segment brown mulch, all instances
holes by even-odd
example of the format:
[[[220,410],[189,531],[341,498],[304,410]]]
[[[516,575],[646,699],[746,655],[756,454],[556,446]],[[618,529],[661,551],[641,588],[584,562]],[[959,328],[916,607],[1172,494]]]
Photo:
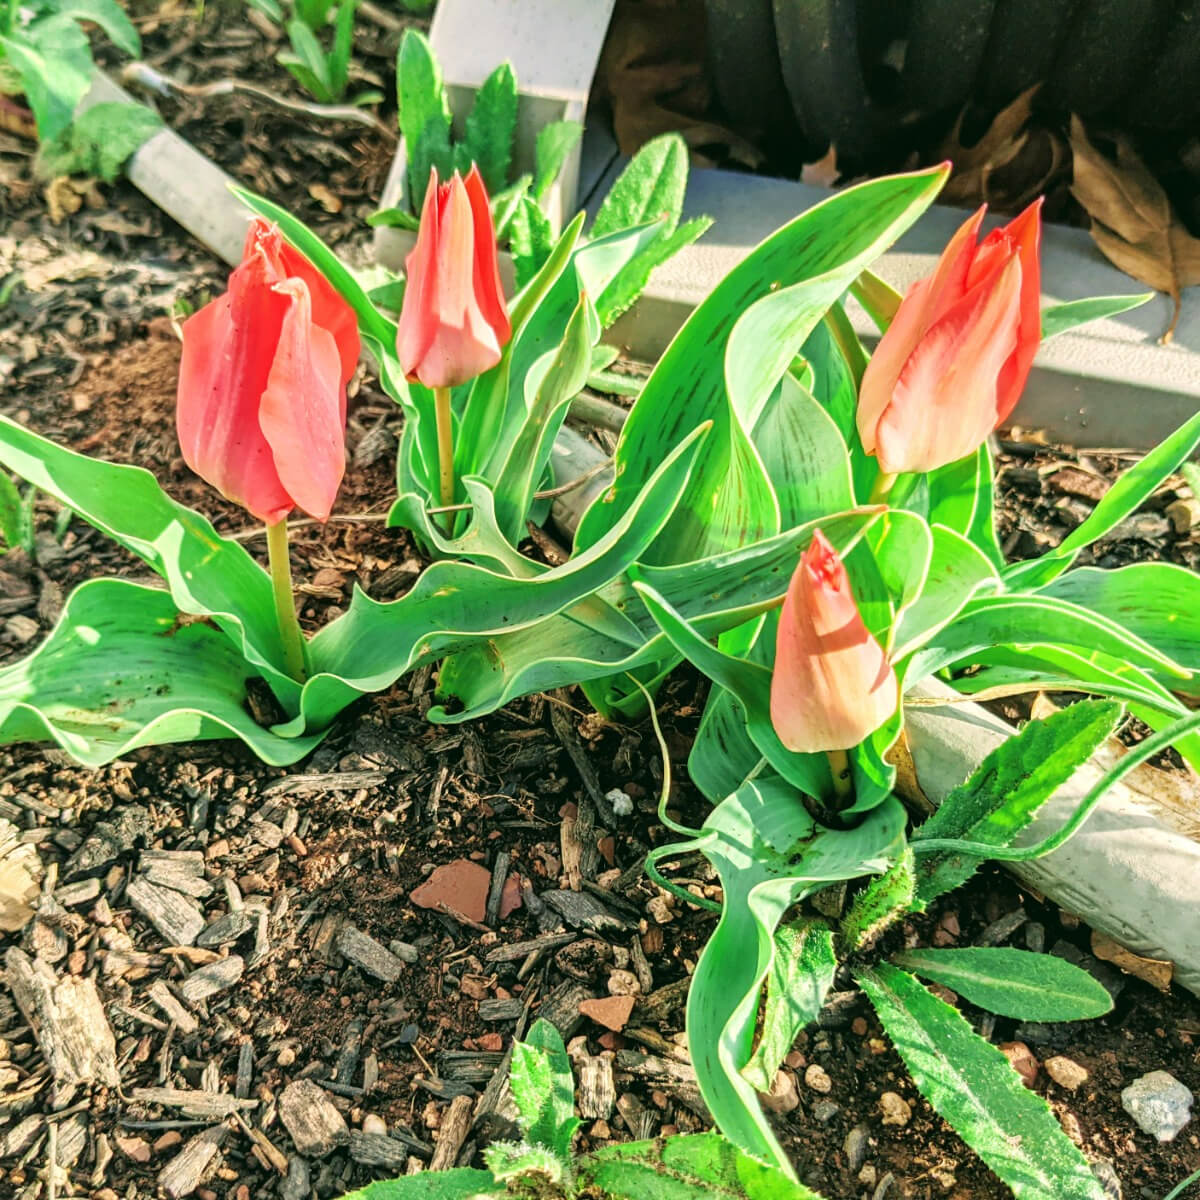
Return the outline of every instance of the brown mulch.
[[[234,741],[148,749],[94,772],[47,747],[0,748],[0,813],[39,854],[44,871],[37,915],[24,931],[3,937],[60,977],[94,981],[113,1040],[121,1086],[53,1089],[41,1042],[0,994],[0,1195],[34,1199],[45,1179],[51,1125],[62,1169],[57,1193],[140,1200],[182,1177],[203,1200],[335,1195],[429,1160],[450,1126],[455,1096],[477,1099],[479,1118],[453,1158],[474,1163],[485,1140],[513,1131],[498,1088],[507,1049],[534,1018],[549,1014],[603,1086],[592,1092],[580,1145],[706,1127],[682,1037],[686,983],[712,919],[659,893],[638,870],[646,849],[669,837],[654,815],[662,768],[650,728],[604,724],[573,694],[531,697],[468,727],[430,725],[433,676],[427,668],[350,710],[308,762],[285,771],[264,766]],[[96,456],[143,464],[226,533],[250,532],[250,519],[185,470],[172,430],[178,342],[171,321],[221,289],[224,271],[124,183],[105,190],[106,208],[83,207],[62,226],[51,226],[20,148],[0,141],[0,254],[0,285],[30,273],[0,308],[0,407],[36,430]],[[1088,1083],[1070,1093],[1041,1073],[1035,1083],[1087,1154],[1112,1161],[1128,1196],[1160,1197],[1200,1164],[1200,1140],[1191,1126],[1165,1147],[1139,1132],[1119,1105],[1120,1088],[1159,1067],[1200,1091],[1200,1009],[1186,993],[1161,994],[1091,958],[1087,927],[990,869],[932,913],[893,931],[889,944],[971,945],[1006,917],[1009,943],[1079,957],[1117,994],[1113,1014],[1093,1023],[1025,1028],[963,1008],[989,1038],[1025,1041],[1039,1059],[1062,1053],[1089,1071]],[[839,997],[799,1040],[780,1083],[778,1127],[803,1179],[831,1200],[892,1196],[980,1200],[1006,1193],[921,1099],[848,977],[838,979]],[[229,169],[291,205],[341,247],[360,252],[386,156],[367,133],[308,128],[229,100],[165,109],[181,130]],[[348,433],[349,467],[337,513],[359,519],[298,527],[292,545],[305,622],[314,629],[343,610],[356,583],[382,599],[403,595],[422,565],[407,536],[376,521],[394,495],[395,406],[365,378],[354,381]],[[77,520],[55,540],[53,504],[39,503],[37,559],[0,559],[0,665],[16,660],[46,635],[71,587],[97,574],[145,575],[145,568]],[[1090,500],[1064,471],[1107,478],[1126,460],[1017,441],[1002,447],[1000,535],[1015,558],[1060,538]],[[212,16],[189,43],[188,7],[146,37],[162,68],[199,77],[251,72],[270,57],[265,33]],[[1186,492],[1174,483],[1096,552],[1102,566],[1154,556],[1195,566],[1196,539],[1164,514]],[[420,908],[411,893],[447,866],[466,879],[464,862],[519,883],[523,904],[506,916]],[[706,810],[682,771],[705,689],[682,671],[661,694],[680,816],[697,824]],[[581,1001],[632,994],[629,1025],[617,1035],[580,1013]],[[157,903],[173,903],[193,924],[182,945],[149,921]],[[883,1125],[880,1098],[892,1091],[911,1106],[908,1123]],[[311,1114],[336,1112],[331,1146],[312,1143]],[[634,801],[632,815],[615,820],[604,795],[618,787]],[[227,1121],[204,1109],[214,1094],[246,1105]],[[320,181],[345,204],[329,214],[308,188]],[[716,894],[703,863],[684,867],[696,889]]]

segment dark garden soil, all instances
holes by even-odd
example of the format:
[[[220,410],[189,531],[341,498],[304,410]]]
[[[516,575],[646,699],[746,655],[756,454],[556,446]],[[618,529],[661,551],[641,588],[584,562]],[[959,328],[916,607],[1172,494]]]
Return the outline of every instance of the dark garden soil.
[[[531,697],[468,727],[430,725],[433,681],[427,668],[347,713],[310,760],[288,771],[265,767],[234,741],[140,750],[98,772],[79,768],[58,751],[24,744],[0,750],[0,815],[41,858],[44,897],[25,929],[3,938],[60,975],[95,980],[117,1047],[121,1086],[55,1090],[40,1046],[6,992],[0,995],[0,1197],[41,1197],[50,1153],[63,1165],[56,1192],[108,1200],[191,1194],[205,1198],[327,1197],[432,1158],[473,1163],[486,1140],[512,1132],[500,1088],[506,1050],[538,1015],[557,1023],[586,1077],[583,1146],[706,1126],[682,1037],[686,982],[712,921],[657,890],[639,870],[646,849],[669,836],[654,818],[662,767],[650,728],[603,723],[575,693]],[[80,451],[150,467],[174,495],[262,553],[245,512],[222,501],[182,465],[172,427],[178,341],[171,319],[221,289],[225,271],[126,184],[104,189],[56,227],[29,172],[28,146],[0,140],[0,381],[3,412]],[[1087,1154],[1111,1163],[1127,1197],[1159,1198],[1200,1165],[1197,1125],[1160,1147],[1120,1108],[1120,1089],[1159,1067],[1200,1091],[1200,1008],[1186,992],[1163,993],[1093,957],[1087,926],[990,868],[938,910],[891,932],[887,946],[1012,943],[1080,958],[1115,994],[1115,1012],[1094,1023],[1026,1028],[962,1007],[992,1041],[1023,1041],[1039,1061],[1063,1055],[1088,1073],[1073,1091],[1042,1070],[1031,1080]],[[979,1200],[1008,1194],[918,1096],[862,998],[845,977],[818,1025],[802,1035],[777,1087],[778,1127],[803,1179],[832,1200],[905,1196]],[[305,124],[231,100],[167,111],[184,133],[239,177],[288,204],[348,254],[360,247],[391,147],[380,134]],[[397,410],[368,378],[352,384],[347,475],[334,522],[296,525],[293,556],[305,624],[315,629],[343,610],[356,583],[381,600],[403,595],[423,565],[406,537],[381,523],[392,495]],[[54,505],[38,502],[38,555],[0,558],[0,665],[29,652],[50,629],[71,587],[101,573],[146,578],[146,568],[77,520],[56,540]],[[1026,437],[1001,447],[1001,534],[1014,557],[1039,551],[1079,522],[1123,460],[1039,445]],[[196,27],[190,5],[145,32],[158,68],[200,81],[228,71],[289,91],[262,32],[216,8]],[[1176,480],[1095,551],[1102,566],[1153,557],[1197,565],[1188,491]],[[680,816],[699,823],[705,809],[683,770],[705,687],[682,671],[661,694]],[[191,925],[190,936],[147,918],[166,878]],[[395,35],[364,24],[363,62],[385,80]],[[674,873],[706,895],[717,895],[704,863],[684,862]],[[480,1097],[473,1129],[455,1128],[456,1096]],[[631,816],[618,819],[605,795],[619,787],[635,802]],[[323,1110],[333,1123],[328,1145],[313,1141],[311,1122]],[[452,875],[441,895],[413,890]],[[331,213],[316,184],[343,205]]]

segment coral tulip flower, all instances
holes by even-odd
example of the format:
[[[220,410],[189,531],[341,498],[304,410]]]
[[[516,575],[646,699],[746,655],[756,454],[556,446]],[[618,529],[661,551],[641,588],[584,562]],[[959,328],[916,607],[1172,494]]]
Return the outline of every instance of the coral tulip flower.
[[[972,453],[1013,411],[1027,378],[1040,338],[1040,198],[1009,224],[992,232],[977,245],[983,207],[964,223],[948,244],[933,275],[912,285],[868,365],[861,386],[856,422],[864,448],[878,458],[880,470],[887,475],[930,471]]]
[[[842,560],[826,538],[818,530],[791,579],[779,619],[770,700],[771,721],[780,739],[789,750],[810,753],[849,750],[889,719],[899,706],[898,683],[882,647],[867,629],[859,613]]]
[[[323,521],[329,516],[343,474],[346,386],[359,357],[359,339],[354,312],[306,258],[284,243],[277,228],[257,219],[248,234],[242,261],[230,275],[228,290],[185,321],[177,400],[177,428],[186,464],[229,499],[241,504],[270,527],[285,518],[295,506]]]
[[[448,183],[440,184],[433,169],[425,197],[416,246],[406,259],[407,282],[397,333],[397,356],[408,379],[432,388],[453,388],[497,364],[511,331],[500,280],[495,235],[486,191],[478,169],[473,166],[465,180],[456,172]]]

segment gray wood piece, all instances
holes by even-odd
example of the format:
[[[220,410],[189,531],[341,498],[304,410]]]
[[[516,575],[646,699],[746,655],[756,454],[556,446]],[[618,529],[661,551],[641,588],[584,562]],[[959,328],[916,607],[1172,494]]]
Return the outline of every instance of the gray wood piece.
[[[349,923],[345,923],[338,929],[335,940],[335,947],[345,958],[366,973],[385,982],[391,983],[398,979],[403,969],[403,961],[378,942]]]
[[[616,912],[599,898],[589,891],[576,892],[560,890],[552,890],[541,893],[541,899],[571,927],[596,932],[624,932],[635,927],[634,923]]]
[[[198,1022],[191,1012],[174,996],[165,980],[157,979],[147,988],[147,995],[155,1004],[184,1035],[191,1035],[198,1030]]]
[[[204,926],[203,912],[195,901],[179,892],[150,882],[144,877],[139,876],[132,879],[126,890],[126,897],[135,910],[145,917],[170,946],[191,946]]]
[[[349,1152],[352,1159],[361,1165],[371,1168],[383,1169],[395,1175],[401,1174],[406,1166],[410,1151],[404,1144],[387,1134],[375,1133],[366,1133],[353,1129],[349,1136]]]
[[[249,1038],[239,1046],[238,1063],[234,1093],[237,1098],[248,1098],[253,1078],[253,1072],[255,1059],[253,1041]]]
[[[217,1168],[221,1147],[229,1130],[223,1125],[218,1125],[200,1132],[188,1141],[180,1152],[160,1171],[157,1181],[160,1191],[171,1200],[177,1200],[192,1195]]]
[[[572,980],[566,980],[559,984],[542,1003],[537,1014],[539,1018],[547,1020],[557,1028],[564,1041],[568,1041],[583,1026],[585,1019],[579,1011],[579,1006],[583,1001],[594,998],[594,991],[580,982]]]
[[[221,915],[207,925],[196,938],[196,945],[207,948],[215,948],[231,944],[239,939],[255,926],[255,916],[243,907]]]
[[[574,932],[561,932],[548,934],[529,940],[496,946],[485,952],[484,961],[488,964],[521,961],[534,952],[557,949],[578,939],[578,934]]]
[[[608,1054],[593,1056],[584,1054],[576,1058],[578,1081],[578,1101],[580,1116],[585,1119],[610,1119],[614,1110],[616,1099],[616,1091],[612,1056]]]
[[[506,999],[490,998],[479,1001],[478,1010],[480,1018],[486,1021],[497,1021],[502,1022],[519,1020],[524,1010],[524,1004],[521,999],[514,997]]]
[[[196,874],[183,865],[167,861],[156,863],[142,870],[141,875],[143,879],[158,886],[167,888],[201,900],[208,898],[215,890],[213,884],[201,876]]]
[[[240,1099],[233,1095],[195,1089],[180,1089],[168,1087],[141,1087],[132,1089],[129,1094],[132,1100],[179,1110],[184,1115],[198,1119],[223,1119],[236,1112],[255,1109],[259,1102],[254,1099]]]
[[[473,1123],[474,1099],[468,1096],[457,1096],[451,1103],[442,1120],[438,1141],[428,1168],[432,1171],[447,1170],[454,1167],[461,1149],[469,1133]]]
[[[33,1031],[44,1058],[54,1078],[53,1102],[57,1108],[66,1104],[76,1085],[97,1082],[115,1088],[119,1083],[115,1039],[94,981],[69,975],[59,978],[45,964],[33,962],[19,947],[9,947],[5,959],[7,979],[15,1001]]]
[[[299,1079],[289,1084],[278,1097],[279,1117],[292,1138],[298,1152],[308,1157],[323,1157],[349,1140],[349,1131],[344,1119],[327,1094],[318,1084],[308,1079]]]
[[[180,986],[182,997],[190,1004],[196,1004],[232,986],[241,979],[244,969],[244,961],[239,955],[232,955],[208,964],[194,971]]]

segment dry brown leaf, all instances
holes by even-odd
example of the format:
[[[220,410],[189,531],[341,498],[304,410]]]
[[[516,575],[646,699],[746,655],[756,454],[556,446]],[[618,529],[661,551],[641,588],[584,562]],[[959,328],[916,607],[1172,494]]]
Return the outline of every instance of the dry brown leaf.
[[[1066,146],[1059,137],[1048,129],[1031,125],[1032,102],[1037,90],[1036,86],[1021,94],[997,115],[982,138],[972,146],[962,146],[961,139],[964,112],[939,150],[940,156],[953,162],[953,171],[942,198],[955,203],[986,203],[1002,210],[1015,210],[1023,207],[1038,195],[1048,191],[1054,178],[1066,169],[1067,159]]]
[[[1123,135],[1116,135],[1117,160],[1114,164],[1090,143],[1079,117],[1072,116],[1071,143],[1074,154],[1073,194],[1092,219],[1091,233],[1099,248],[1114,265],[1147,285],[1172,296],[1175,314],[1160,340],[1164,345],[1171,340],[1181,312],[1181,288],[1200,283],[1200,241],[1188,232],[1174,212],[1165,191]]]
[[[1091,949],[1097,958],[1110,962],[1123,971],[1147,982],[1162,992],[1170,991],[1175,966],[1170,961],[1147,958],[1133,953],[1106,935],[1093,931],[1091,935]]]

